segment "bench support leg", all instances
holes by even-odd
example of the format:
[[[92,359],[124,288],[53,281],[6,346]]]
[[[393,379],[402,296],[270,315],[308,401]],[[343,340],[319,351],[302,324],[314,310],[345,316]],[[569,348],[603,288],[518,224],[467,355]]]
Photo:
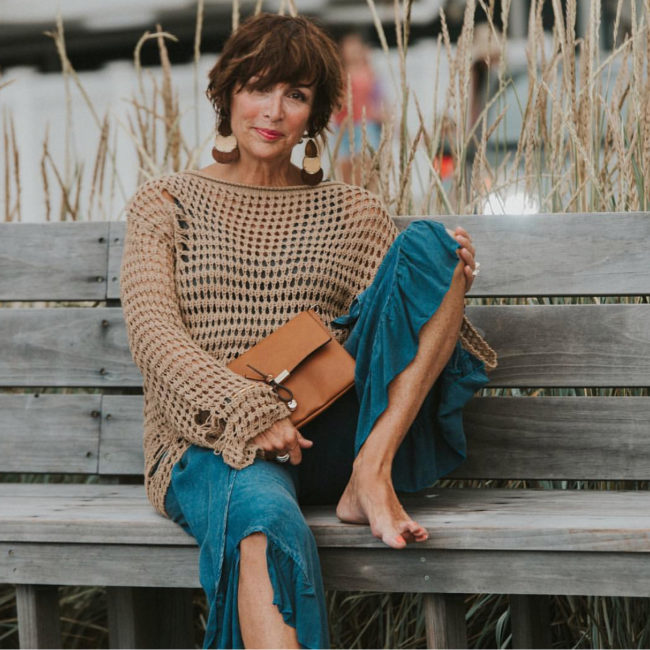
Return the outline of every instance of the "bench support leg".
[[[192,626],[192,589],[172,588],[150,588],[110,587],[107,590],[108,610],[109,643],[111,648],[186,648],[194,646]]]
[[[18,622],[19,644],[21,648],[61,648],[61,643],[59,612],[58,588],[54,586],[36,585],[16,585],[16,599]]]
[[[460,594],[424,594],[424,610],[427,648],[447,648],[451,649],[458,648],[467,648],[467,634],[466,630],[464,596]]]
[[[512,648],[551,648],[551,630],[550,597],[542,595],[510,595],[510,601],[512,636]]]

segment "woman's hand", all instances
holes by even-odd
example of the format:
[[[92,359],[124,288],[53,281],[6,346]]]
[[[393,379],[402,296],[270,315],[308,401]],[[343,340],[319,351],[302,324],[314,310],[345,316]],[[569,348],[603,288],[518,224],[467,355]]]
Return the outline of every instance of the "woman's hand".
[[[309,448],[313,445],[313,441],[304,438],[291,422],[290,418],[284,418],[274,423],[270,428],[254,437],[251,441],[259,448],[263,450],[272,458],[276,456],[280,456],[288,453],[290,456],[290,461],[292,465],[298,465],[302,459],[302,448]]]
[[[475,277],[473,273],[477,266],[475,258],[475,249],[472,243],[471,238],[465,229],[461,227],[457,227],[454,231],[453,235],[456,240],[462,247],[456,251],[460,260],[465,262],[464,271],[466,282],[466,294],[470,290]]]

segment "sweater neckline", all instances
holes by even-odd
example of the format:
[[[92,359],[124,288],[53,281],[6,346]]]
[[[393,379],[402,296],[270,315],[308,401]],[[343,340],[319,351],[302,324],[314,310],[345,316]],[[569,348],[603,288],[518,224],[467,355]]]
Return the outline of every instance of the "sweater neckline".
[[[233,187],[243,190],[249,190],[259,192],[303,192],[311,190],[316,190],[324,186],[334,185],[338,181],[324,181],[315,186],[303,185],[281,186],[275,187],[271,186],[251,185],[232,181],[228,181],[214,177],[199,170],[186,170],[181,173],[187,174],[208,180],[217,184]]]

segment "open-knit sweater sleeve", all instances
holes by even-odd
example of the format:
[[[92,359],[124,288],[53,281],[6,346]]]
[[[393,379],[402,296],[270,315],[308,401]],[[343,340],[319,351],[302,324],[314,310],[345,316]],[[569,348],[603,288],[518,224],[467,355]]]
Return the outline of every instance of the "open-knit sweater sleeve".
[[[182,317],[175,285],[175,262],[174,211],[176,206],[162,195],[160,183],[150,182],[141,187],[128,207],[126,238],[121,270],[121,296],[129,343],[133,357],[143,376],[146,400],[150,400],[172,427],[176,436],[196,445],[211,448],[222,454],[225,461],[233,467],[242,467],[252,462],[256,451],[250,440],[278,420],[288,416],[290,412],[267,385],[245,379],[227,368],[226,364],[201,347],[190,335]]]

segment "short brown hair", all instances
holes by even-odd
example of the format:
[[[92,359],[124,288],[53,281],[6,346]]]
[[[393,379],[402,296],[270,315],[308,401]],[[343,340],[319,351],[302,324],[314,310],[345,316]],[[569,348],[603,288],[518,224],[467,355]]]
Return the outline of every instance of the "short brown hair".
[[[342,66],[337,46],[331,38],[315,23],[305,18],[262,13],[246,20],[226,41],[220,58],[208,74],[209,84],[206,93],[217,114],[217,129],[222,121],[228,122],[231,97],[235,87],[246,85],[253,76],[261,76],[252,86],[256,90],[267,88],[277,83],[308,84],[314,88],[314,99],[308,126],[309,136],[315,136],[326,127],[333,111],[339,106],[343,88],[343,77]]]

